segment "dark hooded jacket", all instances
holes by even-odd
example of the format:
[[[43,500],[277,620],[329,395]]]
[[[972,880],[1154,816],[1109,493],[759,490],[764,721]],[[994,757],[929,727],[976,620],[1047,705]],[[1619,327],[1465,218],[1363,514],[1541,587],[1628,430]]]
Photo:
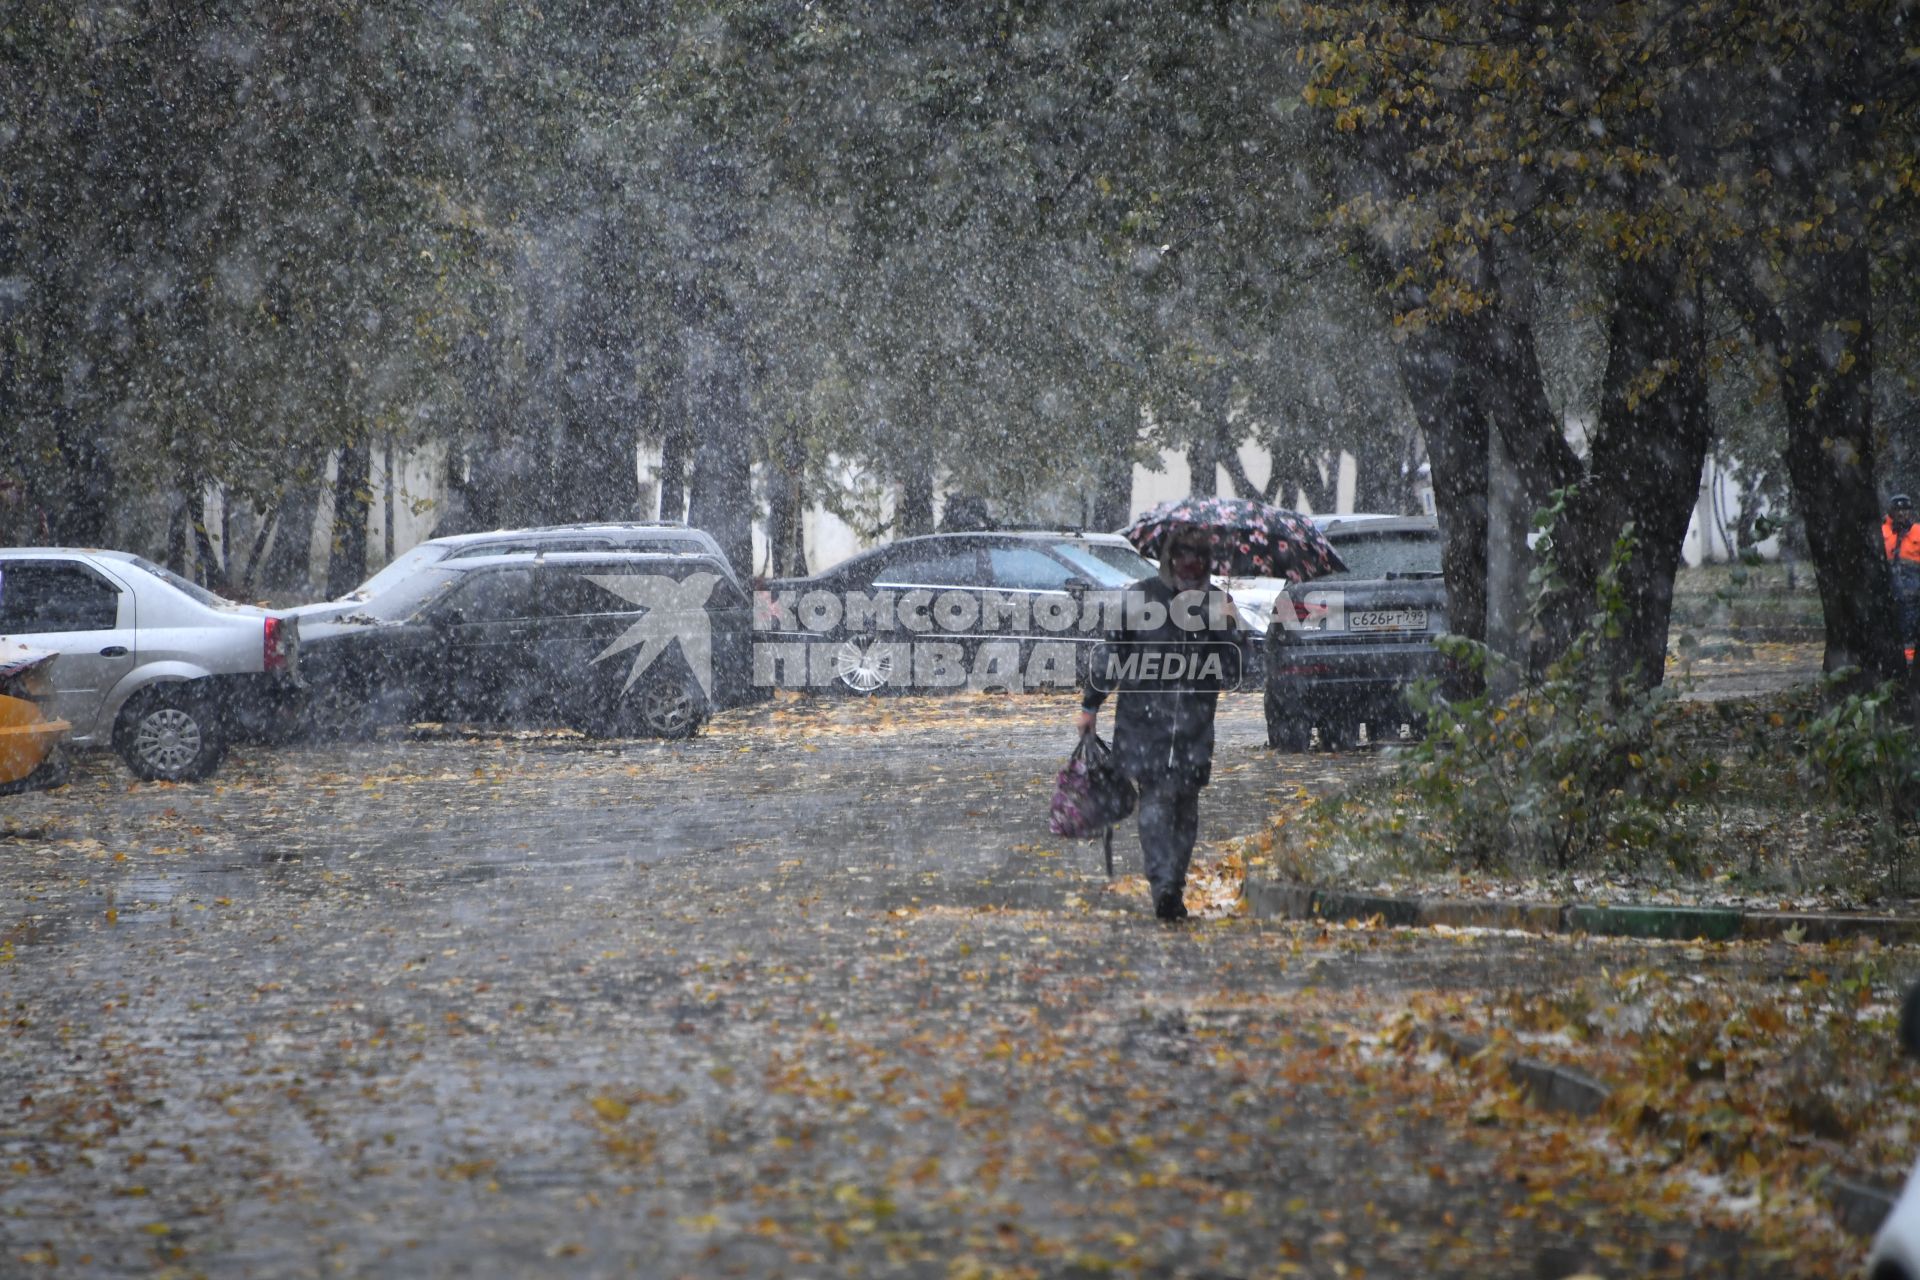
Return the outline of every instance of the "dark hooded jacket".
[[[1181,593],[1167,580],[1164,568],[1161,576],[1145,578],[1131,585],[1125,593],[1159,605],[1165,616],[1157,627],[1133,630],[1124,617],[1120,628],[1108,631],[1094,658],[1095,667],[1081,705],[1090,712],[1100,708],[1110,688],[1117,695],[1112,744],[1119,767],[1137,784],[1194,792],[1210,781],[1216,703],[1223,684],[1238,677],[1240,657],[1238,633],[1229,621],[1201,630],[1184,630],[1175,619],[1173,601]],[[1167,655],[1182,655],[1189,671],[1204,654],[1218,655],[1225,661],[1215,664],[1227,678],[1210,673],[1197,678],[1172,680],[1141,678],[1142,664],[1137,659],[1151,653],[1158,657],[1152,669],[1165,670]],[[1132,673],[1111,683],[1100,674],[1127,671],[1127,656],[1135,656]],[[1207,623],[1209,611],[1202,607],[1199,618]],[[1204,591],[1224,595],[1211,583]],[[1106,666],[1110,658],[1121,659],[1115,666]]]

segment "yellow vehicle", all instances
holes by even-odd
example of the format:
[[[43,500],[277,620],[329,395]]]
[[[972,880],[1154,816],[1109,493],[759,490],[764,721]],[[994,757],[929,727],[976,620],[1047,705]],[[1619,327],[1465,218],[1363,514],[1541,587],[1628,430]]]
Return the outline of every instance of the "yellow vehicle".
[[[58,786],[66,782],[67,766],[60,746],[72,728],[67,721],[44,719],[39,701],[51,695],[49,672],[56,653],[14,645],[0,649],[0,796]]]

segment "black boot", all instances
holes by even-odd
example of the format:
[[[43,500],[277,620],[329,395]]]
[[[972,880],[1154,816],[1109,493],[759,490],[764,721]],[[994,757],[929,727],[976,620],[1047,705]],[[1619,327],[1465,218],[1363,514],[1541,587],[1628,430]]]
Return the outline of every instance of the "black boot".
[[[1155,894],[1154,903],[1156,917],[1164,921],[1183,921],[1189,915],[1180,889],[1169,889]]]

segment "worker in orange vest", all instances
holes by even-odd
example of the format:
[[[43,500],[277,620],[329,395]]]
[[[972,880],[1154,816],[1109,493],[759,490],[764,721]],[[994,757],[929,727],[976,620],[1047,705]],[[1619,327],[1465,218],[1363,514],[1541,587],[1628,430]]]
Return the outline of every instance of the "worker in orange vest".
[[[1920,636],[1920,525],[1916,525],[1913,500],[1907,495],[1898,493],[1890,501],[1882,532],[1891,571],[1902,645],[1911,652]]]

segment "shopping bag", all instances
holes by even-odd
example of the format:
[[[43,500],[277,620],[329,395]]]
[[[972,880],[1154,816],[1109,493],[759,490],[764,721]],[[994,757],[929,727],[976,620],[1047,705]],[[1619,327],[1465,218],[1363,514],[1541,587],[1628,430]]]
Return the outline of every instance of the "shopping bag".
[[[1066,767],[1058,773],[1048,815],[1050,833],[1074,839],[1102,836],[1107,876],[1112,877],[1112,828],[1132,813],[1138,797],[1133,783],[1117,768],[1110,745],[1094,734],[1085,734],[1078,743]]]

